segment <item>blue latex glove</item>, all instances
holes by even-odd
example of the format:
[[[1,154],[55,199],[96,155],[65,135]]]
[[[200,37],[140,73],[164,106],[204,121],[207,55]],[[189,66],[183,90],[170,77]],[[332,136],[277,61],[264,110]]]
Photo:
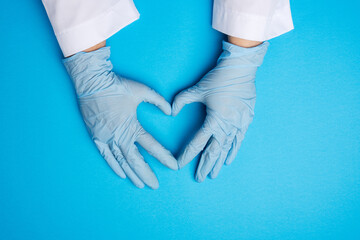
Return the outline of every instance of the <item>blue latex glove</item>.
[[[223,51],[217,62],[217,66],[208,73],[194,86],[178,94],[175,98],[172,107],[172,115],[177,115],[184,105],[195,102],[201,102],[206,105],[206,109],[207,115],[201,128],[179,157],[178,164],[180,169],[193,159],[205,148],[202,153],[195,177],[198,182],[202,182],[209,173],[210,178],[216,177],[224,163],[228,165],[234,160],[249,125],[252,121],[254,114],[254,109],[256,96],[255,83],[255,75],[258,67],[261,65],[269,43],[267,41],[256,47],[250,48],[244,48],[231,44],[227,42],[223,42]]]
[[[144,101],[154,104],[162,110],[167,115],[171,115],[171,108],[169,103],[161,96],[153,90],[142,84],[116,75],[112,70],[112,65],[109,60],[110,54],[110,47],[105,47],[96,51],[87,53],[81,52],[71,57],[64,60],[64,64],[73,81],[77,93],[79,106],[88,130],[101,154],[113,170],[122,178],[128,177],[137,187],[143,188],[145,184],[154,189],[158,188],[159,184],[157,178],[136,147],[135,142],[139,144],[164,165],[174,170],[178,170],[177,161],[168,150],[167,150],[148,133],[141,126],[137,119],[136,110],[139,104]]]

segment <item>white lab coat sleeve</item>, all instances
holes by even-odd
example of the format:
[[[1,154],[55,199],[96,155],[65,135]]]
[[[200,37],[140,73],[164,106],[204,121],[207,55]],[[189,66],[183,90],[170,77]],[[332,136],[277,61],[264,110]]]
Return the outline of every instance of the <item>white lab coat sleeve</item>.
[[[65,57],[67,57],[91,47],[105,40],[123,28],[139,18],[139,14],[132,0],[42,0],[43,3],[61,49]]]
[[[289,0],[214,0],[213,11],[213,20],[212,24],[213,28],[228,35],[249,40],[258,41],[265,41],[285,33],[293,29],[293,25]]]

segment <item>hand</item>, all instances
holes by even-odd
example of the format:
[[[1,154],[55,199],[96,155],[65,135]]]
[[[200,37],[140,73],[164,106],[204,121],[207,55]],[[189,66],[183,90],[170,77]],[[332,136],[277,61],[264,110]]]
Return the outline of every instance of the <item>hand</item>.
[[[206,105],[206,109],[207,115],[201,128],[179,157],[178,162],[179,168],[182,168],[201,152],[206,147],[201,156],[195,178],[198,182],[202,182],[209,173],[210,178],[215,178],[218,174],[223,164],[230,164],[234,159],[250,123],[251,123],[254,115],[254,109],[256,96],[255,85],[255,76],[257,68],[261,65],[264,56],[268,46],[267,42],[252,48],[244,48],[231,44],[227,42],[223,42],[223,52],[219,58],[216,67],[208,73],[194,86],[178,94],[175,98],[172,107],[172,113],[175,117],[185,105],[194,102],[201,102]]]
[[[166,100],[153,90],[143,84],[117,76],[112,70],[112,65],[109,60],[110,54],[110,48],[106,47],[95,51],[87,53],[81,52],[69,58],[64,60],[64,64],[75,85],[80,109],[88,130],[101,154],[113,170],[122,178],[128,177],[138,188],[143,188],[145,184],[154,189],[158,188],[159,184],[157,178],[136,147],[135,142],[139,143],[140,145],[163,164],[172,169],[177,170],[177,164],[176,160],[168,150],[167,150],[148,133],[141,126],[137,119],[136,110],[138,105],[143,101],[151,103],[160,108],[165,114],[170,115],[171,111],[170,105]]]

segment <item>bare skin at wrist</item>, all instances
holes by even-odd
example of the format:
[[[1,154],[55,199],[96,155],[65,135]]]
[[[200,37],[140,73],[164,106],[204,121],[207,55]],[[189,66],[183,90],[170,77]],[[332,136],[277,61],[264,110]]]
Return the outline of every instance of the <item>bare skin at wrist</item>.
[[[259,45],[263,42],[259,41],[253,41],[240,38],[237,38],[232,36],[228,36],[228,42],[241,47],[248,48],[254,47]]]
[[[83,51],[85,52],[89,52],[94,51],[106,46],[106,40],[104,41],[99,43]]]
[[[239,38],[231,36],[228,36],[228,42],[233,43],[231,44],[237,45],[241,47],[248,48],[254,47],[259,45],[263,42],[259,41],[255,41]],[[89,52],[94,51],[106,46],[106,40],[105,40],[83,51],[85,52]]]
[[[241,47],[248,48],[254,47],[259,45],[263,42],[259,41],[256,41],[248,40],[231,36],[228,36],[228,42],[233,43],[231,44],[237,45]],[[84,50],[84,52],[89,52],[94,51],[106,46],[106,40],[105,40],[89,48]]]

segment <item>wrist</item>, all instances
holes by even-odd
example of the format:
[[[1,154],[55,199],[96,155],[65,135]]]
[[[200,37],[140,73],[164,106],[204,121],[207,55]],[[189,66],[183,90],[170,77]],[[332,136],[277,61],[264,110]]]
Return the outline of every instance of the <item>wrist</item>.
[[[112,65],[109,59],[110,57],[110,47],[104,47],[95,51],[89,52],[80,52],[70,57],[63,60],[64,65],[74,84],[78,97],[92,94],[106,88],[112,84],[114,80],[114,74],[112,71]]]
[[[97,50],[106,46],[106,41],[103,41],[83,51],[86,52],[91,52]]]
[[[228,36],[228,42],[238,46],[246,48],[250,48],[255,47],[261,44],[263,42],[259,41],[256,41],[248,40],[231,36]]]

